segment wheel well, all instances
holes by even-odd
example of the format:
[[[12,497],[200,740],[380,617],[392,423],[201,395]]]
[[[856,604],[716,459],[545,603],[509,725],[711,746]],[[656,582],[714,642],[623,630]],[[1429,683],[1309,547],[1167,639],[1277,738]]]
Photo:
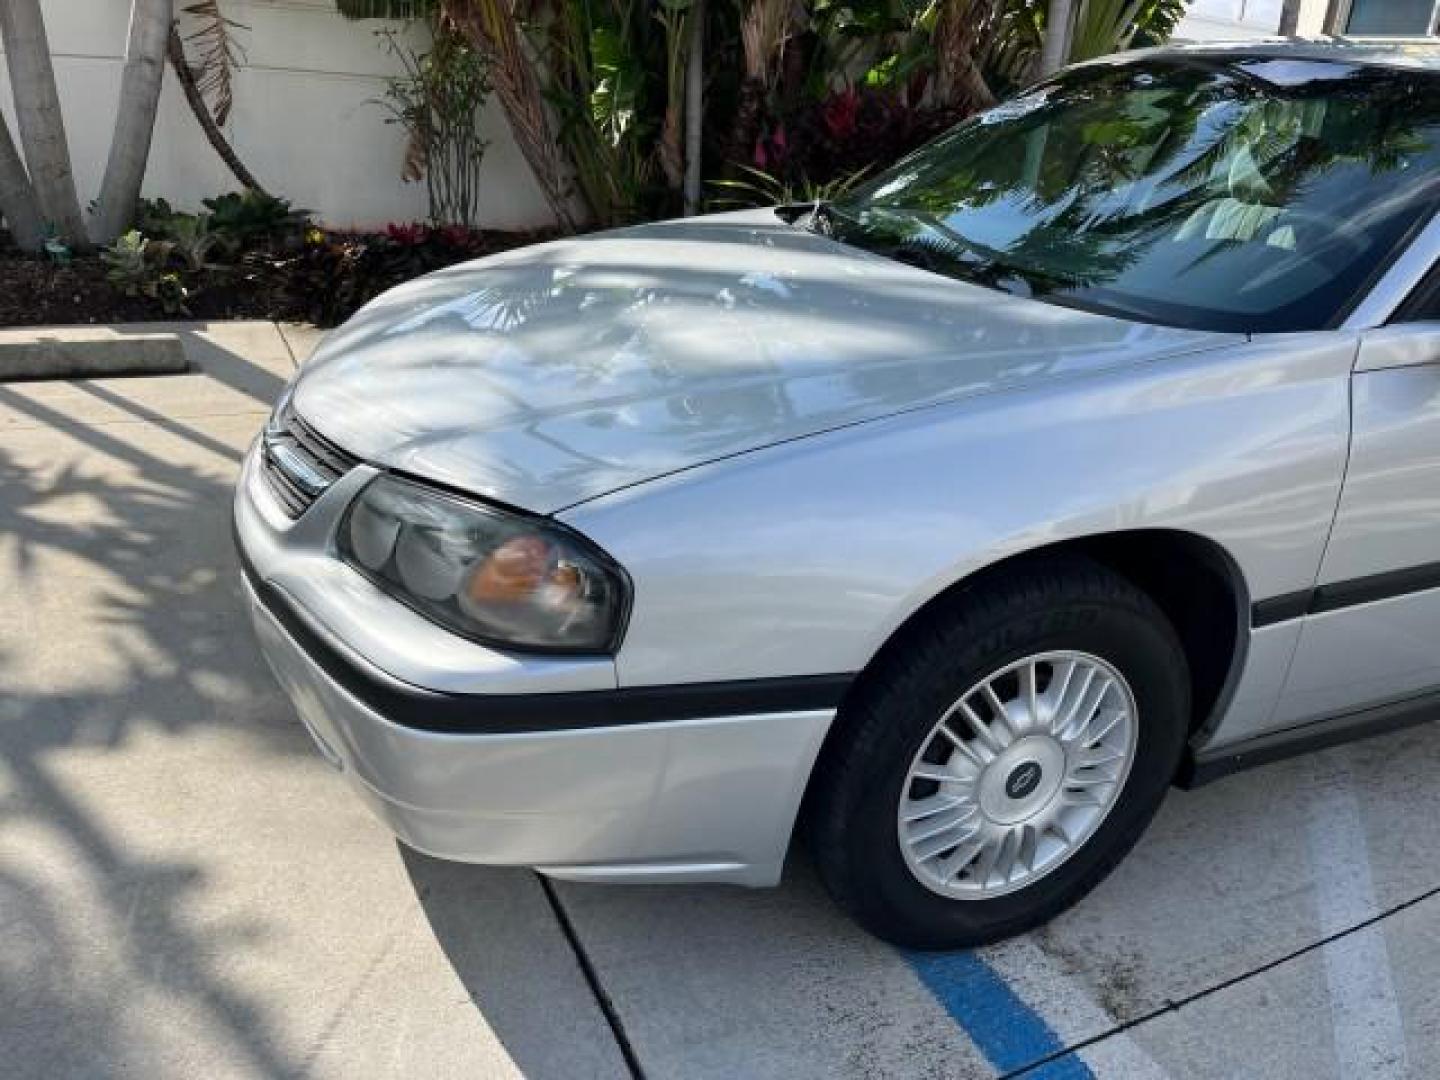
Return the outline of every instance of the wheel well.
[[[1083,555],[1128,579],[1150,596],[1174,626],[1189,664],[1191,685],[1190,734],[1212,727],[1240,674],[1248,641],[1250,598],[1244,578],[1234,560],[1221,546],[1199,535],[1175,530],[1151,529],[1098,534],[1034,548],[989,565],[954,583],[929,601],[897,628],[865,667],[871,670],[891,649],[904,648],[908,634],[920,631],[934,609],[992,576],[1024,568],[1024,564],[1067,553]],[[828,770],[827,758],[845,736],[845,706],[842,700],[839,717],[824,740],[799,811],[799,822],[810,821],[818,778]],[[864,670],[857,677],[851,691],[865,679]]]
[[[1175,530],[1154,529],[1097,534],[1031,549],[994,563],[955,583],[925,605],[895,631],[876,659],[938,603],[996,574],[1011,572],[1031,561],[1066,553],[1084,555],[1131,581],[1150,596],[1173,624],[1185,651],[1191,674],[1192,733],[1206,726],[1238,676],[1246,640],[1243,628],[1249,625],[1249,598],[1244,579],[1231,557],[1216,543],[1198,535]]]
[[[1213,542],[1193,534],[1161,529],[1089,537],[1076,543],[1076,549],[1132,581],[1155,601],[1176,629],[1187,657],[1191,674],[1192,734],[1213,721],[1216,709],[1238,678],[1249,621],[1249,596],[1243,577],[1229,554]]]

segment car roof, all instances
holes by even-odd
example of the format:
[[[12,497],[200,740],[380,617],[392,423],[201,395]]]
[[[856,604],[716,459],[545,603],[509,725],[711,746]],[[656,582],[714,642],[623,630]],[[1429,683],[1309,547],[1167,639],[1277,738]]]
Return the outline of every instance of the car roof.
[[[1162,59],[1168,56],[1208,57],[1229,62],[1249,60],[1262,61],[1304,61],[1357,64],[1406,71],[1440,74],[1440,42],[1421,39],[1326,38],[1285,38],[1224,42],[1174,44],[1115,55],[1103,59],[1111,61],[1134,58]]]

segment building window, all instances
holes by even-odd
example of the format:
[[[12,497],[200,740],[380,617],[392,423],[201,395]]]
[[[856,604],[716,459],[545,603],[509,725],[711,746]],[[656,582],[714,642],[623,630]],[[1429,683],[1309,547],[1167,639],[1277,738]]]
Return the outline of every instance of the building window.
[[[1350,0],[1345,32],[1354,36],[1390,36],[1413,37],[1429,36],[1435,33],[1437,16],[1437,0]]]

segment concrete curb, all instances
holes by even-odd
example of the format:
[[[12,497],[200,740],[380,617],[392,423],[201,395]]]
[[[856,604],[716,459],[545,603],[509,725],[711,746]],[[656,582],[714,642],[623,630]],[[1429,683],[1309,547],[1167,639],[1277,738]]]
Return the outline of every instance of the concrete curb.
[[[230,351],[245,355],[258,351],[264,355],[277,348],[287,357],[291,370],[307,359],[326,333],[308,324],[255,320],[214,320],[0,328],[0,382],[99,378],[136,375],[201,374]]]
[[[0,331],[0,381],[140,375],[176,374],[189,370],[186,352],[179,337],[173,332],[131,332],[109,327],[59,327],[55,328],[29,328]]]

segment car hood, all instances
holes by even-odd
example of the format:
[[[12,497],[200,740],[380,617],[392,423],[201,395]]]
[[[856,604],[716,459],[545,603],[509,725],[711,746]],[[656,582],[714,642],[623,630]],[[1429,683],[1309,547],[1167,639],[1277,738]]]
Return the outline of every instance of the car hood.
[[[381,296],[327,338],[296,384],[294,407],[317,429],[360,458],[534,511],[547,513],[650,478],[744,451],[965,396],[1141,362],[1234,340],[1228,336],[1158,327],[1061,308],[969,285],[845,246],[787,225],[768,210],[663,223],[533,246],[419,278]]]

